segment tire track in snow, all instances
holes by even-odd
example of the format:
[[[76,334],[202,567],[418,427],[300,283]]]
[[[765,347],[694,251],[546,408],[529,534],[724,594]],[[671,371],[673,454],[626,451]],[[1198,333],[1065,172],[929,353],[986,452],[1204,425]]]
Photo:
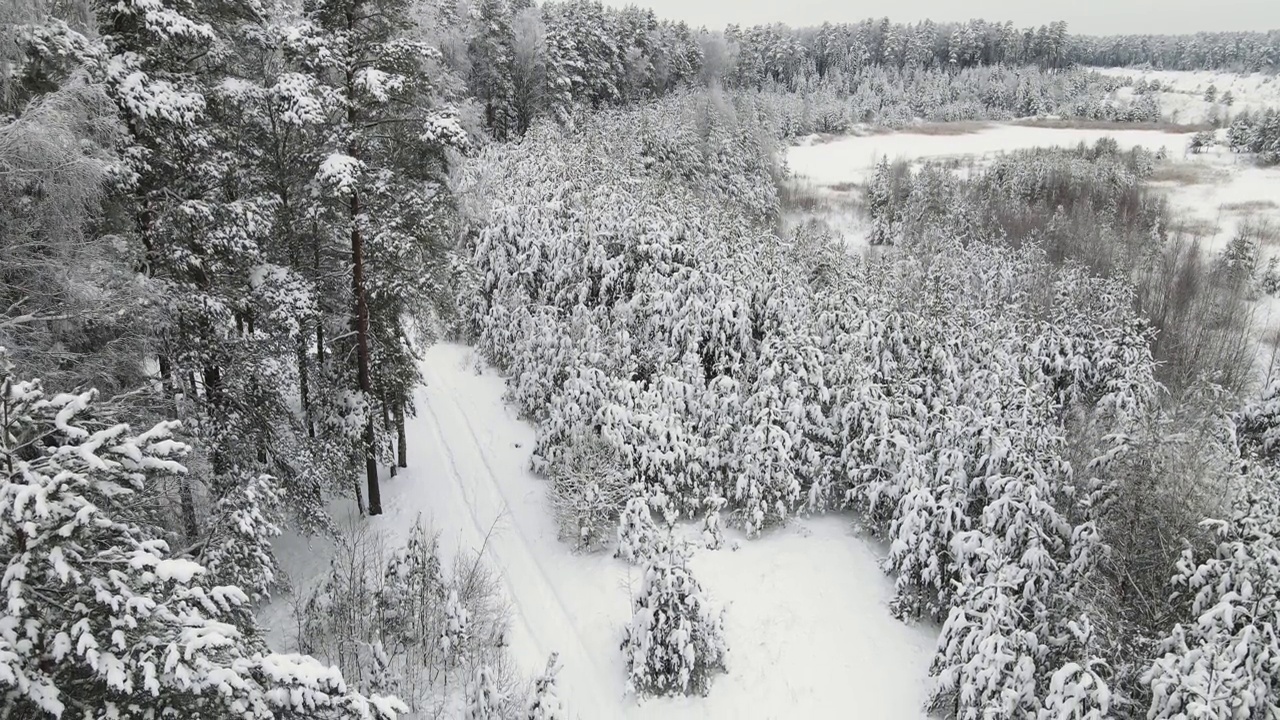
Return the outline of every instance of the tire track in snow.
[[[450,448],[450,444],[439,429],[441,423],[429,400],[425,400],[424,404],[433,424],[432,434],[439,452],[448,462],[450,471],[449,475],[462,497],[467,509],[467,517],[471,522],[471,526],[477,538],[484,539],[489,535],[491,526],[498,533],[501,528],[501,514],[494,517],[492,526],[486,524],[477,513],[476,502],[467,492],[467,486],[457,465],[456,458]],[[529,637],[537,638],[524,613],[516,611],[516,618]],[[502,577],[504,587],[509,588],[513,584],[504,564],[498,564],[497,568]]]
[[[620,684],[617,679],[603,676],[598,669],[604,664],[590,653],[563,598],[534,549],[536,544],[519,517],[487,455],[496,449],[478,436],[471,416],[479,398],[466,398],[473,410],[469,411],[452,385],[431,367],[423,366],[426,385],[419,394],[432,426],[431,434],[448,466],[447,476],[465,505],[468,518],[480,541],[487,537],[492,522],[497,522],[485,552],[501,576],[518,622],[544,659],[552,652],[560,652],[562,696],[572,713],[584,720],[605,717],[612,703],[604,703],[599,690]]]

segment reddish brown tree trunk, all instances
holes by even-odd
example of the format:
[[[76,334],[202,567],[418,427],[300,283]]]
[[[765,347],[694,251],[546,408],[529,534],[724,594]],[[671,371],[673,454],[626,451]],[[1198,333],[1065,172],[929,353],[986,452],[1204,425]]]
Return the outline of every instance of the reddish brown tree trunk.
[[[185,473],[181,475],[179,488],[180,502],[184,530],[189,544],[194,544],[199,538],[199,529],[197,521],[192,481],[189,474]],[[177,394],[172,377],[173,373],[171,361],[168,355],[160,355],[158,359],[163,393],[169,404],[167,409],[172,419],[179,419],[179,410],[177,400]]]
[[[359,386],[366,401],[372,405],[370,373],[369,342],[369,316],[364,284],[363,250],[358,221],[360,210],[358,191],[353,191],[350,203],[351,225],[351,238],[353,261],[353,291],[355,302],[358,373]],[[368,515],[378,515],[382,513],[375,447],[375,436],[373,408],[367,407],[363,442],[366,470]]]
[[[403,468],[407,467],[406,437],[405,424],[405,414],[403,401],[399,401],[396,405],[397,444],[398,460],[399,467]]]
[[[384,390],[381,397],[383,429],[387,433],[389,448],[391,442],[389,437],[392,430],[390,409],[386,399],[386,394]],[[393,460],[389,467],[389,472],[391,477],[396,477],[398,472],[397,464]]]

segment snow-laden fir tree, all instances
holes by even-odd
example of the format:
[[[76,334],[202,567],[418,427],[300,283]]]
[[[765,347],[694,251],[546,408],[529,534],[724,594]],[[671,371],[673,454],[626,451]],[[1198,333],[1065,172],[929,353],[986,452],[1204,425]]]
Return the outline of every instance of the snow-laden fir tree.
[[[1205,524],[1215,535],[1215,545],[1206,557],[1198,557],[1191,549],[1185,550],[1174,577],[1175,588],[1191,600],[1187,621],[1177,624],[1161,644],[1162,655],[1156,658],[1143,678],[1153,696],[1147,716],[1155,720],[1195,717],[1244,719],[1273,717],[1280,713],[1280,579],[1280,487],[1273,467],[1251,464],[1241,474],[1239,495],[1229,520],[1207,520]]]
[[[557,677],[560,670],[559,655],[553,652],[549,658],[545,669],[535,680],[531,698],[525,713],[524,720],[567,720],[568,716],[563,703],[560,698]]]
[[[167,421],[139,434],[113,417],[113,408],[98,402],[95,393],[46,395],[39,381],[16,378],[0,354],[0,511],[7,520],[0,527],[7,563],[0,586],[7,600],[0,615],[0,677],[5,707],[25,719],[106,715],[140,720],[162,714],[266,720],[281,718],[392,718],[406,707],[397,700],[351,693],[339,672],[306,656],[273,654],[265,648],[249,613],[250,598],[238,587],[206,584],[207,570],[194,560],[172,554],[150,503],[138,502],[157,479],[186,471],[177,459],[188,449],[171,437],[177,423]]]
[[[477,668],[466,689],[467,705],[465,716],[465,720],[501,720],[504,707],[508,700],[503,696],[495,678],[494,670],[487,664],[482,663]]]
[[[445,235],[446,192],[442,182],[449,148],[464,148],[469,141],[452,108],[442,101],[430,72],[440,61],[439,50],[411,37],[410,3],[405,0],[308,0],[303,7],[304,20],[289,31],[288,50],[311,79],[330,113],[329,124],[336,129],[326,138],[325,154],[315,171],[316,188],[328,201],[327,225],[336,228],[350,247],[350,329],[352,333],[354,365],[349,376],[351,390],[359,396],[361,436],[370,515],[382,512],[377,471],[378,458],[377,415],[381,403],[391,402],[401,414],[417,375],[404,321],[412,313],[429,317],[439,297]]]
[[[628,691],[642,695],[706,694],[715,673],[724,672],[728,649],[724,638],[723,611],[714,610],[701,586],[688,568],[687,549],[668,539],[647,564],[641,586],[634,600],[633,616],[626,629],[622,645],[628,676]]]

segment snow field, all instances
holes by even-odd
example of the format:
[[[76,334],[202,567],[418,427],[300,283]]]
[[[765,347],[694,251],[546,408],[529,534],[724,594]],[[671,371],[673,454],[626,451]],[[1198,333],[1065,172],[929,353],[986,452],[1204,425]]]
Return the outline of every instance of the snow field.
[[[1154,149],[1167,147],[1172,155],[1181,155],[1192,133],[1169,133],[1151,129],[1114,130],[1040,127],[1003,124],[993,124],[970,133],[958,135],[920,134],[909,131],[844,137],[832,142],[800,144],[787,150],[787,164],[797,176],[821,185],[864,182],[870,177],[877,161],[884,157],[914,161],[935,159],[976,160],[998,153],[1039,147],[1074,146],[1082,142],[1091,144],[1104,137],[1114,138],[1122,149],[1142,146]]]
[[[709,696],[638,701],[624,696],[625,668],[619,644],[643,570],[603,553],[576,556],[559,540],[546,495],[549,483],[527,470],[536,432],[503,402],[504,379],[491,369],[478,368],[474,352],[466,346],[445,344],[428,349],[423,366],[426,384],[416,392],[418,412],[407,427],[410,467],[383,482],[384,515],[363,521],[395,543],[402,542],[418,516],[440,535],[443,557],[483,549],[485,560],[497,571],[512,606],[512,659],[530,676],[542,670],[551,651],[561,653],[560,694],[572,716],[584,720],[615,718],[754,718],[847,718],[855,707],[859,718],[893,720],[924,717],[928,668],[937,635],[934,628],[904,625],[887,611],[893,585],[880,569],[876,545],[854,535],[849,517],[827,516],[799,520],[750,542],[729,530],[723,550],[696,550],[690,566],[715,604],[727,608],[728,673],[714,678]],[[282,565],[300,587],[312,587],[327,567],[326,543],[286,535],[276,544]],[[279,598],[260,614],[283,648],[291,641],[287,598]]]
[[[1180,71],[1133,68],[1097,68],[1097,72],[1106,75],[1131,78],[1135,81],[1158,81],[1164,88],[1158,93],[1163,115],[1172,122],[1199,123],[1207,121],[1215,109],[1219,116],[1234,115],[1246,110],[1252,112],[1280,106],[1280,80],[1276,76],[1263,73],[1248,73],[1244,74],[1216,71]],[[1234,100],[1229,107],[1219,101],[1212,103],[1204,101],[1205,91],[1211,86],[1215,86],[1219,100],[1223,94],[1230,92]],[[1129,99],[1133,94],[1133,88],[1123,88],[1118,93],[1121,99]]]

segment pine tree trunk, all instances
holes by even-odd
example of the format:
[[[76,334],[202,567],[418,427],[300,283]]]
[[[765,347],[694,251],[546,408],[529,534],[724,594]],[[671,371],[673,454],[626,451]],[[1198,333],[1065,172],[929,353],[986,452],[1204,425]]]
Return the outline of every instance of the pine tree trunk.
[[[399,400],[396,404],[395,410],[397,429],[397,441],[398,463],[399,467],[403,468],[407,467],[405,419],[404,402]]]
[[[182,520],[188,544],[195,544],[199,538],[199,529],[197,521],[191,477],[189,473],[183,473],[180,477],[179,491]],[[179,419],[179,410],[177,402],[176,391],[172,379],[172,365],[170,359],[167,355],[161,355],[158,359],[163,393],[167,401],[169,413],[172,419]]]
[[[351,240],[353,269],[353,291],[355,306],[355,315],[359,385],[365,399],[371,402],[370,362],[369,353],[369,312],[365,293],[363,251],[359,222],[360,208],[359,189],[352,189],[350,203]],[[368,492],[368,515],[380,515],[382,511],[375,450],[375,433],[373,413],[367,412],[363,441]],[[355,128],[360,120],[358,110],[354,100],[356,96],[355,74],[353,69],[348,68],[346,72],[347,121],[350,128]],[[360,3],[347,7],[345,20],[349,30],[356,31],[357,17],[356,9]],[[347,150],[351,157],[358,159],[362,155],[352,139]]]
[[[353,291],[355,302],[358,372],[359,387],[367,401],[371,400],[370,361],[369,356],[369,317],[364,285],[363,249],[358,222],[360,208],[358,191],[353,191],[350,202],[351,238],[353,261]],[[369,515],[380,515],[382,511],[375,450],[375,437],[374,418],[370,408],[366,416],[363,443],[363,451],[365,459]]]
[[[309,364],[307,360],[306,334],[300,334],[298,339],[297,356],[298,365],[300,398],[308,438],[315,438],[315,430],[311,410],[309,380]]]
[[[389,435],[392,428],[391,421],[391,416],[388,403],[387,403],[385,390],[381,396],[382,416],[384,431]],[[396,463],[392,462],[389,469],[391,477],[397,477],[398,467]]]
[[[316,343],[317,367],[323,370],[325,362],[324,319],[323,308],[320,308],[316,320]],[[321,273],[321,253],[319,240],[317,235],[314,239],[313,252],[313,281],[319,288]]]
[[[203,373],[203,380],[206,404],[209,414],[221,417],[221,371],[217,366],[205,366]],[[224,453],[219,443],[213,443],[211,451],[211,468],[215,477],[224,476],[228,471],[228,464]]]

